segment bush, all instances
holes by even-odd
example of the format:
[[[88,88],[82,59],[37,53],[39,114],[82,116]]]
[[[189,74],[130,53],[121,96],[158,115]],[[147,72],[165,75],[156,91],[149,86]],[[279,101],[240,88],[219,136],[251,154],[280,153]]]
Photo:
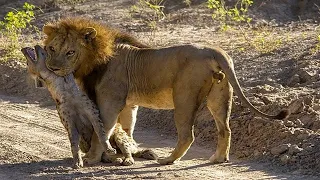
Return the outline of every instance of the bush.
[[[253,0],[238,0],[234,6],[233,8],[230,8],[225,5],[225,1],[223,0],[208,0],[207,2],[207,6],[208,8],[213,10],[212,18],[219,21],[221,25],[222,30],[225,30],[231,26],[228,24],[235,24],[244,22],[249,23],[252,19],[247,15],[248,9],[253,4]]]
[[[6,57],[5,59],[9,58],[13,58],[19,56],[20,52],[20,48],[22,45],[21,41],[22,42],[23,42],[21,38],[23,31],[34,31],[34,30],[38,33],[40,32],[39,31],[37,27],[31,25],[30,22],[35,19],[35,16],[34,12],[35,6],[26,2],[25,2],[21,10],[12,9],[14,10],[9,12],[8,12],[2,21],[0,21],[0,28],[1,38],[3,42],[2,45],[6,53]]]

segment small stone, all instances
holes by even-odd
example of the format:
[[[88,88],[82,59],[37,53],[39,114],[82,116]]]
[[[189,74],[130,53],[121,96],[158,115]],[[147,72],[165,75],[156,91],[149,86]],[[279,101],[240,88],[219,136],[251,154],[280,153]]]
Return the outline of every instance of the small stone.
[[[290,158],[290,162],[294,163],[298,162],[298,156],[293,156]]]
[[[293,120],[293,121],[296,127],[300,127],[300,128],[304,126],[304,122],[303,124],[300,119],[297,119]]]
[[[288,80],[287,85],[290,87],[292,87],[300,83],[300,78],[298,74],[295,74]]]
[[[281,162],[285,164],[287,164],[290,160],[290,156],[286,155],[282,155],[280,158]]]
[[[284,124],[285,126],[290,127],[295,127],[295,124],[291,121],[285,121]]]
[[[297,99],[293,101],[292,101],[288,107],[289,111],[294,114],[297,113],[299,113],[303,111],[305,104],[304,106],[304,102],[303,99],[299,98],[301,99]]]
[[[306,151],[312,152],[313,150],[313,146],[307,146],[307,147],[303,149]]]
[[[311,135],[307,133],[305,134],[301,134],[296,137],[300,140],[308,139],[307,138]]]
[[[290,149],[291,144],[287,143],[289,144],[283,144],[278,146],[271,149],[271,154],[275,155],[279,155],[284,153],[284,152],[288,151],[289,147]]]
[[[299,136],[297,135],[303,134],[304,130],[301,128],[295,128],[294,131],[294,135]]]
[[[261,154],[258,150],[254,150],[254,157],[257,157],[261,155]]]
[[[310,143],[306,143],[302,144],[302,146],[303,150],[304,149],[308,147],[314,147],[314,144]]]
[[[290,146],[289,150],[288,151],[289,154],[291,155],[301,152],[303,149],[299,147],[300,146],[293,144],[295,145]]]

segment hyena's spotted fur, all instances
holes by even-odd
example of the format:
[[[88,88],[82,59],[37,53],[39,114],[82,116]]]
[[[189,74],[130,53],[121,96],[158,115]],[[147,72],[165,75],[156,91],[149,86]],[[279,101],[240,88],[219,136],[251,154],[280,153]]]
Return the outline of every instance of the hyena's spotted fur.
[[[127,134],[122,128],[120,124],[117,124],[111,139],[112,145],[116,148],[120,149],[124,156],[124,160],[121,158],[113,156],[116,152],[112,147],[109,141],[107,141],[102,121],[99,116],[99,112],[97,106],[89,99],[87,95],[83,93],[76,84],[72,74],[63,77],[59,76],[48,70],[45,64],[46,54],[45,50],[38,46],[36,46],[34,51],[32,48],[23,48],[21,52],[26,56],[28,64],[28,72],[37,79],[39,79],[44,82],[52,97],[55,100],[58,113],[61,121],[68,133],[68,135],[71,145],[71,149],[73,157],[73,164],[74,168],[79,168],[83,166],[83,162],[80,154],[79,147],[85,153],[89,151],[91,144],[91,139],[94,132],[96,133],[100,141],[106,150],[106,151],[103,155],[103,161],[119,162],[125,165],[130,165],[134,163],[132,156],[132,154],[138,157],[142,157],[148,159],[157,159],[156,155],[150,150],[139,150],[135,141],[130,137]]]

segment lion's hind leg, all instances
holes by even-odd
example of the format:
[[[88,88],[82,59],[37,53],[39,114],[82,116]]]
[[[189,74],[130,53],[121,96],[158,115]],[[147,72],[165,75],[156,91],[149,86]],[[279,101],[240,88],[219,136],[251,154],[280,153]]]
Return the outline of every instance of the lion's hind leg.
[[[176,146],[174,150],[169,157],[165,158],[159,158],[158,161],[161,164],[171,164],[183,157],[194,141],[194,122],[195,114],[199,106],[199,93],[202,85],[196,86],[186,86],[186,80],[180,80],[180,78],[174,88],[173,97],[175,110],[174,111],[174,118],[176,129],[177,129],[178,139]],[[184,89],[189,89],[189,91],[184,91]],[[187,76],[182,76],[185,77]],[[188,83],[191,84],[193,83]]]
[[[224,79],[218,83],[214,83],[208,97],[207,101],[207,105],[215,120],[216,125],[218,132],[218,142],[215,154],[210,157],[210,162],[217,163],[227,162],[229,159],[229,153],[231,137],[231,131],[229,125],[229,120],[231,112],[232,104],[232,97],[233,91],[231,86],[226,79]]]

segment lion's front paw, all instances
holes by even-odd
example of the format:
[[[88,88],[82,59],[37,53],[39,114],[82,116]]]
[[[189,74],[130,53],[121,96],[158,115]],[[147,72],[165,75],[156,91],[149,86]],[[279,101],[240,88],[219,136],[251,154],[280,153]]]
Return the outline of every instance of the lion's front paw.
[[[101,158],[84,158],[83,161],[84,164],[90,165],[95,164],[101,161]]]
[[[169,165],[174,164],[174,160],[173,160],[169,157],[165,158],[160,158],[158,159],[158,163],[162,165]]]
[[[131,156],[131,158],[125,158],[122,164],[125,166],[129,166],[134,164],[134,160]]]

